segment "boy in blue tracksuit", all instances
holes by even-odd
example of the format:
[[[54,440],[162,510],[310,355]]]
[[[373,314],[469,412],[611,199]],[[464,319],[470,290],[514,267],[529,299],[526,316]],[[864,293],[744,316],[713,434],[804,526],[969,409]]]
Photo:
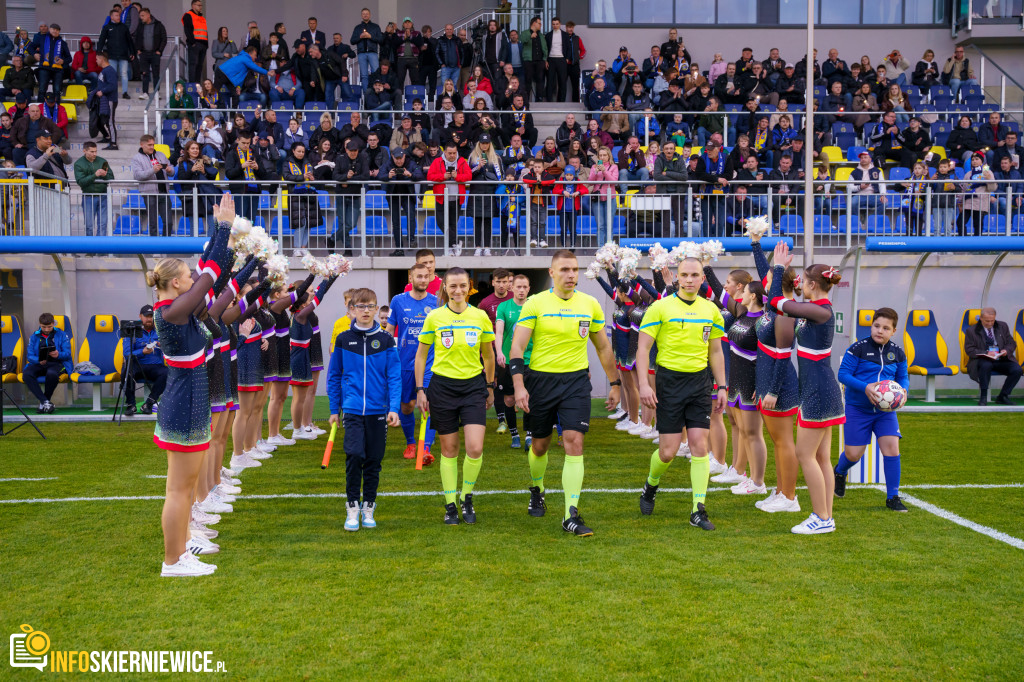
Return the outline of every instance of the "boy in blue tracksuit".
[[[887,506],[890,510],[906,512],[906,508],[899,498],[900,468],[899,441],[901,437],[896,413],[883,411],[876,407],[880,395],[877,390],[877,383],[886,380],[893,380],[905,389],[909,386],[908,363],[903,349],[891,340],[898,322],[898,314],[892,308],[880,308],[874,312],[870,337],[853,343],[844,355],[838,374],[838,380],[846,386],[845,407],[846,421],[844,429],[845,451],[841,454],[835,470],[836,497],[844,497],[847,472],[862,458],[874,432],[882,457],[887,490]]]
[[[375,528],[374,511],[380,471],[386,443],[387,426],[398,427],[401,389],[401,369],[398,351],[394,338],[381,328],[376,319],[377,305],[375,292],[368,289],[356,289],[351,296],[349,305],[356,315],[350,328],[338,335],[328,369],[327,386],[331,412],[330,423],[337,424],[343,411],[344,449],[346,454],[347,506],[346,531],[359,531],[362,511],[362,527]],[[360,507],[360,488],[363,502]]]
[[[56,327],[53,315],[49,313],[42,313],[39,318],[40,326],[29,339],[25,365],[22,374],[26,387],[39,401],[38,413],[53,413],[55,409],[51,400],[63,374],[72,374],[73,366],[70,339],[62,329]],[[39,378],[44,378],[44,388],[39,387]]]

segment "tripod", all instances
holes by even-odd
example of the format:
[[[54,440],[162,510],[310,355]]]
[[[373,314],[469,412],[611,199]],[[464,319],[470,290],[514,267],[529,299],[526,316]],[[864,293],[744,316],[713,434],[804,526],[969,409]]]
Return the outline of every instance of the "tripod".
[[[125,359],[123,364],[124,372],[121,378],[117,399],[115,403],[114,413],[112,416],[112,422],[116,420],[119,426],[121,424],[128,402],[128,398],[126,389],[129,379],[134,380],[134,373],[138,362],[132,351],[132,346],[137,330],[130,329],[127,337],[122,336],[125,342]],[[134,400],[134,390],[131,398]],[[99,390],[98,386],[95,390]],[[124,400],[122,404],[122,397]]]
[[[0,436],[7,436],[26,424],[30,424],[45,441],[46,437],[35,423],[14,399],[7,390],[3,383],[3,373],[0,369]],[[11,401],[10,402],[24,418],[24,421],[9,429],[6,428],[4,422],[4,399]],[[3,287],[0,283],[0,316],[2,316],[2,297]],[[3,338],[0,334],[0,358],[3,358]]]

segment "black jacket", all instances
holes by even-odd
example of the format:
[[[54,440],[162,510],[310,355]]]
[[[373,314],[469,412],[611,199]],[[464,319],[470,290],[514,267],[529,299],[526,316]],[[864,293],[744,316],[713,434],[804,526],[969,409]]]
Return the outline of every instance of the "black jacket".
[[[965,129],[958,126],[949,135],[946,142],[946,148],[950,157],[959,160],[966,151],[977,151],[981,149],[982,145],[977,134],[973,129],[969,127]]]
[[[377,23],[371,22],[360,23],[354,27],[350,42],[357,53],[378,53],[379,46],[383,39],[382,31]],[[371,36],[367,39],[360,39],[360,36],[364,30]]]
[[[356,182],[370,180],[367,155],[361,150],[353,161],[346,152],[336,157],[333,178],[338,185],[335,191],[339,194],[360,194],[360,185]],[[352,178],[347,177],[350,170],[354,172]]]
[[[31,93],[36,85],[36,79],[35,72],[29,66],[23,66],[21,70],[17,72],[12,65],[5,75],[3,81],[4,88],[11,90],[15,89],[26,91],[26,93]]]
[[[344,125],[340,130],[339,135],[341,143],[345,143],[350,139],[354,139],[360,145],[361,149],[365,147],[366,141],[369,135],[370,131],[366,125],[361,123],[354,129],[350,123]]]
[[[100,33],[96,46],[96,52],[106,52],[111,60],[126,60],[134,57],[136,52],[135,44],[129,29],[125,24],[110,22],[104,26]]]
[[[579,123],[575,123],[571,129],[567,126],[564,120],[556,131],[555,138],[557,147],[561,152],[566,153],[572,139],[577,139],[583,142],[583,130]],[[570,137],[570,132],[574,132],[576,137]]]
[[[165,50],[167,42],[167,34],[164,25],[154,17],[152,21],[154,33],[154,51],[163,54]],[[142,51],[144,29],[147,25],[141,22],[134,33],[133,40],[136,51]]]

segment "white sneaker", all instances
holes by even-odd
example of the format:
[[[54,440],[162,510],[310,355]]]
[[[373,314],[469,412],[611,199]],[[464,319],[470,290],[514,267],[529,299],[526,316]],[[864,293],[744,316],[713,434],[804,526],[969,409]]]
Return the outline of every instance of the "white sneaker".
[[[709,455],[710,474],[713,476],[726,473],[728,471],[728,467],[724,464],[719,462],[713,457]]]
[[[347,517],[343,528],[347,531],[358,531],[360,528],[360,505],[356,502],[347,502]]]
[[[191,519],[203,525],[213,525],[219,522],[221,518],[219,515],[206,512],[200,509],[197,503],[193,503]]]
[[[628,431],[635,427],[640,423],[636,422],[632,422],[627,418],[618,422],[614,428],[620,431]]]
[[[771,513],[782,512],[801,512],[799,501],[796,497],[792,500],[789,499],[784,495],[778,492],[774,497],[767,500],[762,501],[760,508],[763,511]]]
[[[293,439],[298,440],[315,440],[316,436],[311,429],[301,428],[301,427],[294,430],[293,435]]]
[[[267,443],[272,446],[289,446],[294,445],[296,441],[293,439],[287,438],[280,434],[268,438]]]
[[[272,457],[271,453],[262,450],[260,446],[256,445],[253,449],[248,452],[249,456],[254,460],[263,460],[268,459]]]
[[[483,256],[488,257],[489,257],[493,254],[489,248],[484,248],[483,251]]]
[[[290,421],[284,428],[283,430],[294,430],[294,427],[292,423]]]
[[[792,528],[792,533],[808,535],[813,534],[821,534],[834,532],[835,528],[834,519],[822,520],[819,516],[812,512],[808,519]]]
[[[753,483],[752,478],[747,478],[731,488],[731,492],[736,495],[765,494],[767,493],[767,489],[764,484],[758,485]]]
[[[194,520],[190,520],[189,525],[190,534],[193,536],[199,534],[208,539],[214,539],[219,535],[219,531],[207,528],[206,526]]]
[[[536,239],[531,239],[530,242],[530,246],[533,247],[537,247],[538,245],[538,243]]]
[[[658,445],[660,444],[660,434],[655,431],[655,436],[651,439],[653,444]]]
[[[198,561],[188,550],[181,555],[176,563],[170,566],[162,562],[161,577],[188,577],[210,575],[216,570],[216,566]]]
[[[649,429],[648,425],[647,425],[642,422],[638,422],[627,428],[627,433],[634,435],[640,435],[644,433]]]
[[[548,247],[548,243],[544,240],[540,240],[538,244],[539,248],[546,248]]]
[[[218,501],[215,496],[209,496],[199,503],[199,509],[204,512],[214,514],[230,513],[234,510],[229,504]]]
[[[375,504],[368,503],[364,502],[361,509],[362,517],[362,527],[369,528],[376,528],[377,524],[374,518]]]
[[[738,483],[743,481],[746,477],[743,475],[738,473],[731,465],[726,471],[726,472],[713,477],[709,480],[716,483]]]
[[[476,248],[474,251],[474,257],[478,257],[483,255],[483,250],[480,248]]]
[[[186,550],[193,555],[205,555],[219,553],[221,547],[204,538],[191,537],[186,544]]]
[[[232,469],[222,466],[221,471],[222,478],[225,477],[233,478],[237,476],[237,472]]]
[[[218,495],[229,495],[234,496],[241,493],[241,487],[233,485],[227,483],[223,480],[214,488]]]
[[[691,452],[688,443],[684,441],[680,445],[675,456],[680,457],[691,458]]]
[[[150,96],[149,94],[142,93],[138,97],[139,100],[148,100]]]
[[[237,471],[240,471],[247,468],[257,468],[262,466],[261,462],[253,459],[247,451],[243,451],[242,455],[233,455],[230,461],[231,468]]]
[[[210,496],[213,497],[216,501],[228,504],[230,504],[236,501],[235,495],[219,492],[215,486],[210,492]]]
[[[616,420],[616,421],[622,419],[626,414],[625,410],[620,408],[611,414],[606,416],[607,419]]]
[[[755,508],[762,509],[765,504],[771,501],[773,501],[778,494],[777,489],[773,488],[771,492],[767,497],[762,499],[755,502]]]
[[[269,442],[268,440],[261,439],[257,441],[257,447],[264,452],[269,453],[273,453],[278,447],[274,444]]]
[[[650,438],[652,440],[657,443],[660,438],[660,433],[656,425],[651,425],[650,429],[646,437]]]
[[[309,428],[311,428],[313,433],[318,436],[320,435],[324,435],[328,432],[320,428],[315,425],[313,425]]]

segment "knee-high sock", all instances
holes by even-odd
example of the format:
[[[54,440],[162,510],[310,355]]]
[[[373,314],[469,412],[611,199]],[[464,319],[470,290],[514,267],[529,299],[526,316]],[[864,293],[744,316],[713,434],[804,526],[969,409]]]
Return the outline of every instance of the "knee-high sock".
[[[674,459],[674,457],[667,462],[663,461],[660,456],[660,452],[657,448],[653,453],[651,458],[649,475],[647,481],[651,486],[658,486],[660,483],[660,479],[667,470]]]
[[[450,458],[442,456],[440,459],[440,470],[443,490],[446,504],[455,503],[456,499],[458,482],[458,457]]]
[[[467,456],[463,462],[463,479],[462,494],[463,498],[467,495],[472,493],[479,476],[482,465],[482,454],[479,458],[473,459]]]
[[[693,513],[697,511],[697,505],[705,502],[710,473],[710,464],[708,455],[703,457],[692,457],[690,463],[690,471],[693,502],[692,509]]]
[[[569,511],[570,507],[578,507],[584,475],[584,461],[582,456],[572,456],[566,455],[564,462],[562,476],[562,484],[564,492],[565,504],[564,518],[569,518]]]
[[[517,420],[515,406],[505,406],[505,420],[508,426],[509,430],[511,436],[518,436]]]
[[[892,497],[898,495],[901,473],[900,455],[890,457],[888,456],[883,456],[883,469],[886,480],[887,496]]]
[[[544,482],[544,477],[548,461],[548,453],[541,456],[536,456],[533,452],[531,447],[528,452],[528,460],[532,485],[539,487],[541,492],[545,491]]]
[[[415,435],[415,426],[416,424],[415,411],[408,414],[400,411],[399,416],[402,430],[406,440],[407,445],[415,444],[416,440]]]
[[[855,466],[856,462],[852,462],[848,460],[844,452],[841,453],[836,466],[834,470],[836,474],[845,476],[852,467]]]

